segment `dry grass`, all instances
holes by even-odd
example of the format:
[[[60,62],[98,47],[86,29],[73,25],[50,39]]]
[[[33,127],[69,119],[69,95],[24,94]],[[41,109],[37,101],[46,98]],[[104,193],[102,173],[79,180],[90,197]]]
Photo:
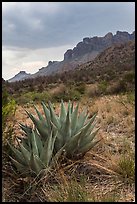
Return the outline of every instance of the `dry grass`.
[[[98,112],[97,120],[98,120],[97,126],[100,126],[101,128],[97,136],[98,138],[102,138],[101,142],[85,155],[83,159],[76,162],[73,162],[63,167],[49,178],[45,177],[41,180],[34,181],[32,178],[28,178],[22,179],[18,176],[11,173],[11,175],[5,174],[3,181],[3,201],[38,201],[42,202],[47,201],[76,201],[80,201],[107,202],[117,202],[121,201],[126,202],[131,202],[135,199],[134,180],[134,150],[135,140],[134,136],[135,126],[135,112],[134,105],[128,102],[126,94],[122,96],[106,96],[90,99],[85,96],[80,100],[80,112],[85,107],[87,107],[90,118],[97,110]],[[17,122],[21,122],[24,124],[33,125],[25,112],[23,107],[18,106],[16,113],[16,121],[15,132],[18,136],[22,134]],[[36,115],[35,111],[32,106],[26,107],[24,108],[35,115]],[[59,112],[59,105],[57,102],[55,106],[57,113]],[[6,167],[8,172],[14,172],[10,167]],[[37,106],[42,113],[42,108],[39,103]],[[81,176],[86,180],[80,181]],[[29,188],[29,191],[25,191]]]

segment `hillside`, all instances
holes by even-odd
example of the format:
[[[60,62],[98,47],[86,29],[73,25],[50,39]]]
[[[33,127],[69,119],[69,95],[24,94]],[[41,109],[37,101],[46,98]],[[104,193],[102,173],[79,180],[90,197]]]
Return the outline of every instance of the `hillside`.
[[[10,82],[19,81],[30,77],[31,74],[27,74],[25,71],[21,71],[12,78],[7,81]]]
[[[105,75],[106,77],[106,79],[111,77],[111,75],[116,75],[117,77],[121,76],[118,74],[123,74],[124,71],[127,71],[134,70],[135,66],[135,41],[132,41],[122,44],[115,45],[106,49],[106,50],[101,53],[92,61],[90,61],[79,66],[78,66],[74,72],[76,74],[77,71],[81,72],[85,75],[87,74],[92,76],[91,79],[92,81],[94,75],[95,76],[96,76],[98,80],[100,77]]]

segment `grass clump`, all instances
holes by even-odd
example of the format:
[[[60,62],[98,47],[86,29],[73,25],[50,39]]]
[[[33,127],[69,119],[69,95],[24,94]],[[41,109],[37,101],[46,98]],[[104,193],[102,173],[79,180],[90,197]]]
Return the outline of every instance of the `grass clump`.
[[[73,175],[71,179],[67,178],[67,177],[63,172],[63,175],[61,171],[61,182],[56,185],[53,185],[52,190],[50,186],[50,191],[49,202],[87,202],[89,198],[89,194],[86,188],[85,189],[86,184],[86,180],[82,175],[79,180],[78,182],[76,178]]]
[[[128,155],[125,155],[121,156],[121,157],[118,163],[118,171],[117,171],[123,178],[128,179],[132,179],[133,181],[135,174],[135,162],[133,156],[134,155],[130,155],[126,156]]]

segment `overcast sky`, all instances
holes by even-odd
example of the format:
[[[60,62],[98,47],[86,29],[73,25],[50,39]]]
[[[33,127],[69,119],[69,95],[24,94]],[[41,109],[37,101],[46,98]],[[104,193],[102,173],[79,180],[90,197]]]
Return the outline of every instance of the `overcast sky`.
[[[57,60],[62,61],[66,50],[72,48],[85,37],[103,36],[109,32],[116,34],[116,30],[132,33],[135,29],[135,2],[62,2],[2,2],[2,75],[4,79],[9,79],[22,70],[28,73],[36,73],[40,67],[47,66],[49,60]]]

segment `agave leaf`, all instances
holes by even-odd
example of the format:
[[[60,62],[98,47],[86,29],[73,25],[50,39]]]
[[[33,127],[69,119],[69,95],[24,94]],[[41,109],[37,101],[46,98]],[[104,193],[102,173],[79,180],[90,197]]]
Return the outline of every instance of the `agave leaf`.
[[[55,152],[55,144],[56,138],[58,134],[58,131],[57,131],[52,140],[52,144],[51,148],[52,152]]]
[[[83,136],[81,138],[80,143],[83,143],[85,140],[85,143],[88,138],[88,136],[89,138],[96,124],[96,121],[93,125],[92,123],[91,125],[84,136],[84,133]]]
[[[66,121],[64,121],[61,128],[58,128],[57,126],[58,131],[57,138],[56,136],[55,147],[56,149],[60,149],[66,142],[67,141],[68,141],[71,136],[71,126],[70,115],[70,111],[68,110],[67,114]]]
[[[38,116],[41,121],[45,121],[44,117],[42,115],[38,110],[36,106],[34,104],[34,107]]]
[[[61,101],[61,107],[60,118],[60,122],[63,123],[64,123],[65,119],[66,121],[66,117],[67,113],[62,99]]]
[[[60,150],[64,143],[63,142],[63,138],[62,133],[61,135],[59,131],[58,130],[56,137],[55,143],[54,148],[55,146],[55,151],[53,152],[56,152]]]
[[[20,150],[27,164],[29,163],[29,159],[30,159],[30,152],[22,144],[18,142],[18,144],[20,148]],[[17,140],[18,141],[18,140]]]
[[[40,103],[42,104],[45,115],[46,120],[48,128],[50,129],[50,111],[49,110],[44,103],[45,102]]]
[[[30,145],[28,139],[29,138],[21,138],[22,145],[29,151],[31,150]]]
[[[41,152],[40,158],[42,162],[43,162],[45,166],[48,166],[52,155],[52,130],[51,133],[47,139]]]
[[[36,106],[34,104],[34,107],[38,116],[40,121],[41,121],[42,125],[43,125],[47,128],[48,128],[48,124],[44,117],[42,115],[38,110]]]
[[[75,133],[76,126],[78,117],[78,109],[79,105],[78,103],[74,111],[75,112],[73,112],[71,117],[72,117],[71,123],[72,135]]]
[[[53,107],[50,101],[49,102],[49,107],[51,119],[51,120],[59,129],[61,127],[59,119],[56,115],[54,111]]]
[[[91,120],[90,118],[91,123],[93,123],[97,115],[97,112],[92,116]]]
[[[29,166],[30,166],[30,170],[37,174],[41,173],[40,172],[44,167],[43,163],[41,161],[37,156],[33,154],[33,151],[31,154]]]
[[[25,161],[23,156],[21,152],[17,149],[12,146],[8,143],[8,144],[10,147],[15,156],[16,162],[17,160],[20,164],[25,165],[26,165],[26,161]]]
[[[15,166],[20,173],[23,173],[27,171],[27,167],[24,165],[23,165],[19,162],[14,159],[10,156],[9,156]]]
[[[92,118],[87,122],[89,123],[86,123],[80,130],[79,128],[79,132],[77,134],[80,132],[83,134],[81,135],[86,135],[89,130],[90,127],[92,123]],[[74,137],[74,136],[73,135],[73,137]]]
[[[35,125],[38,130],[40,134],[43,138],[47,138],[48,137],[48,133],[46,128],[47,127],[43,125],[41,121],[40,121],[27,111],[26,111],[29,116]]]
[[[73,113],[74,103],[75,102],[72,102],[71,109],[71,115]]]
[[[57,153],[56,153],[54,157],[53,156],[50,164],[51,168],[56,166],[57,163],[62,154],[65,149],[65,144],[64,147],[63,145]]]
[[[58,130],[56,126],[51,122],[53,121],[50,121],[51,123],[52,128],[53,126],[52,131],[52,146],[51,147],[52,151],[54,151],[55,143],[56,138],[58,134]]]
[[[88,115],[87,116],[86,111],[83,111],[79,116],[77,120],[77,124],[75,132],[76,133],[82,128],[85,123],[86,119],[87,121]]]
[[[38,145],[35,133],[32,129],[31,141],[33,154],[38,156],[39,154]]]
[[[86,125],[82,127],[78,133],[69,139],[71,140],[68,141],[68,145],[67,143],[66,148],[67,152],[71,153],[69,154],[74,154],[75,151],[79,148],[80,142],[82,137],[86,135],[88,130],[89,130],[89,126],[90,127],[93,120],[92,118],[91,118]]]
[[[71,135],[71,124],[70,113],[70,109],[68,109],[66,120],[63,128],[62,129],[62,135],[64,135],[63,140],[63,144],[65,144],[67,140],[68,141],[70,139]]]
[[[100,128],[101,127],[98,128],[93,132],[85,137],[83,137],[80,141],[79,149],[80,148],[84,147],[84,146],[92,141],[95,137]]]
[[[78,153],[80,153],[84,154],[94,147],[95,145],[101,141],[101,138],[100,140],[92,141],[88,143],[84,146],[82,148],[78,149]]]
[[[54,152],[58,151],[64,144],[64,139],[63,138],[64,132],[62,130],[64,127],[64,125],[61,129],[57,129],[59,128],[51,121],[50,120],[52,127],[53,125],[52,132],[54,127],[54,130],[55,128],[57,132],[56,133],[55,147],[55,151]],[[65,123],[64,124],[65,126]]]
[[[42,140],[39,134],[38,134],[36,129],[34,130],[36,142],[38,150],[38,153],[39,157],[44,144],[44,140],[43,142]]]
[[[76,136],[71,137],[69,141],[65,144],[65,148],[67,155],[73,155],[75,151],[76,148],[77,150],[77,146],[78,148],[80,138],[82,135],[83,134],[81,130],[80,132],[75,135]]]
[[[68,106],[67,112],[70,112],[71,115],[71,103],[69,99]]]
[[[26,125],[24,125],[21,123],[19,123],[19,125],[23,131],[27,134],[30,134],[32,132],[32,128]]]

